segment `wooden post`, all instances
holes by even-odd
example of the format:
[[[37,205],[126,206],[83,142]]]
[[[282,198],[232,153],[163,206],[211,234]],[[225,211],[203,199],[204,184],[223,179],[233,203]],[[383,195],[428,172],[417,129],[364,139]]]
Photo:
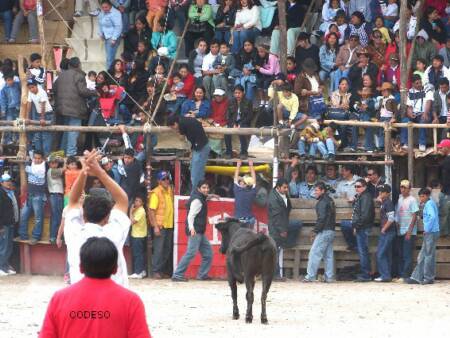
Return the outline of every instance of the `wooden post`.
[[[414,140],[413,138],[414,130],[411,124],[408,127],[408,180],[409,180],[412,187],[414,187],[413,182],[414,177],[413,172],[414,174],[414,167],[413,169],[414,163]]]
[[[279,161],[279,144],[278,129],[277,132],[274,136],[274,142],[273,163],[273,168],[272,175],[273,173],[272,181],[272,185],[274,188],[278,179]],[[279,100],[278,99],[278,91],[276,87],[274,87],[273,93],[273,128],[277,128],[276,127],[278,123],[277,108]]]
[[[400,25],[399,29],[400,43],[400,72],[401,82],[400,87],[401,103],[401,107],[400,109],[402,114],[406,112],[407,90],[408,92],[407,85],[408,78],[406,49],[407,41],[407,27],[406,29],[407,21],[406,13],[407,9],[407,0],[401,0],[400,15]]]
[[[392,156],[391,135],[392,132],[390,123],[386,122],[385,121],[384,133],[385,157],[385,161],[387,162],[392,160]],[[386,183],[391,185],[392,187],[392,164],[385,163],[385,179]]]
[[[181,189],[181,162],[178,158],[176,161],[175,159],[175,164],[174,183],[174,194],[176,195],[180,195]]]
[[[46,68],[47,64],[47,53],[45,45],[44,24],[43,4],[42,0],[37,0],[36,5],[37,17],[38,21],[39,41],[41,46],[42,66],[42,67]]]
[[[280,33],[279,46],[279,56],[281,69],[282,73],[287,74],[287,25],[286,8],[286,4],[285,0],[277,0],[278,13],[278,17],[279,25],[278,29]]]
[[[21,84],[21,103],[20,108],[19,117],[23,122],[28,118],[27,113],[27,105],[28,89],[26,79],[26,74],[24,70],[24,59],[22,55],[18,55],[18,71]],[[19,135],[19,147],[17,155],[17,159],[21,160],[25,160],[27,155],[27,136],[23,129]],[[24,162],[19,163],[20,177],[20,195],[24,197],[27,187],[27,182],[25,170]]]

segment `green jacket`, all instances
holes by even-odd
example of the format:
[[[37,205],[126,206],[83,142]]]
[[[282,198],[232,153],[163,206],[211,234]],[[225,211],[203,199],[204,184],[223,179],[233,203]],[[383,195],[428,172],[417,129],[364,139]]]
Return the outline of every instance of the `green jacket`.
[[[205,4],[201,9],[201,13],[198,13],[198,8],[196,4],[192,4],[189,8],[188,15],[188,17],[191,21],[198,20],[201,22],[207,22],[214,28],[215,26],[212,8],[210,4]]]

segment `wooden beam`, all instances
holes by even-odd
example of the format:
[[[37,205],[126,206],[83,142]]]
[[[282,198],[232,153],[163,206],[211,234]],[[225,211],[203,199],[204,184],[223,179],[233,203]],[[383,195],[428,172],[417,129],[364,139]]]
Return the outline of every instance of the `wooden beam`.
[[[413,182],[414,176],[414,167],[413,169],[414,163],[414,147],[413,130],[412,126],[408,126],[408,179],[412,185],[410,186],[414,186]]]
[[[42,67],[46,68],[47,66],[47,51],[45,45],[44,21],[43,6],[42,0],[37,0],[36,3],[36,8],[38,24],[39,38],[41,49],[42,63]]]
[[[278,18],[279,26],[278,28],[280,33],[279,50],[279,56],[281,69],[282,73],[287,74],[287,25],[286,8],[286,4],[285,0],[277,0],[278,14]]]
[[[406,52],[407,38],[407,27],[406,29],[407,21],[407,0],[400,0],[400,25],[399,29],[400,39],[400,47],[399,45],[400,53],[400,77],[401,82],[400,86],[401,104],[401,112],[406,112],[406,105],[408,89],[407,86],[408,77],[407,66],[407,56]]]
[[[391,129],[388,123],[389,122],[385,122],[384,133],[385,156],[384,158],[386,163],[387,162],[392,161],[392,155],[391,134]],[[392,185],[392,164],[386,164],[385,167],[385,177],[386,183]]]
[[[24,58],[22,55],[18,55],[18,71],[21,84],[21,102],[19,116],[24,122],[28,118],[27,114],[27,110],[28,88],[26,84],[26,74],[24,70]],[[25,160],[27,155],[27,136],[24,130],[20,130],[19,139],[19,147],[17,155],[17,160]],[[22,196],[26,193],[27,187],[27,181],[24,162],[19,164],[20,180],[20,195]]]

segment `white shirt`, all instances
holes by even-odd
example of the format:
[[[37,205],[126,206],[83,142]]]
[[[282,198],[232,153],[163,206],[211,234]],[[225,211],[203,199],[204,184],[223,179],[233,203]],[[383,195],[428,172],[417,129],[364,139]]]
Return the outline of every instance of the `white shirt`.
[[[442,101],[440,116],[443,117],[447,117],[447,111],[448,113],[447,104],[447,100],[446,98],[448,93],[442,93],[439,89],[439,95],[441,99],[441,103]]]
[[[432,70],[432,66],[430,66],[426,69],[423,83],[423,87],[426,88],[426,86],[429,82],[429,74]],[[447,77],[445,78],[450,79],[450,69],[443,65],[442,68],[442,77]],[[434,88],[437,89],[439,88]]]
[[[214,69],[213,67],[213,63],[214,63],[218,55],[219,54],[214,55],[210,52],[204,57],[202,65],[202,71],[210,71]]]
[[[89,79],[90,78],[86,76],[86,80],[87,88],[91,90],[96,90],[96,82]]]
[[[112,209],[109,219],[109,223],[103,226],[91,223],[84,223],[82,213],[82,209],[71,209],[66,213],[64,231],[64,237],[66,241],[71,284],[76,283],[85,276],[79,271],[80,258],[79,253],[82,246],[88,238],[95,237],[105,237],[111,240],[115,245],[118,251],[118,266],[117,273],[111,277],[116,283],[128,288],[128,280],[127,267],[123,252],[123,247],[130,228],[131,222],[128,216],[124,213],[116,209]]]
[[[397,17],[398,15],[398,5],[395,3],[393,3],[386,6],[381,6],[381,8],[383,16],[390,16]]]
[[[240,10],[236,11],[235,25],[239,25],[242,24],[244,29],[248,29],[252,27],[256,28],[261,31],[262,27],[260,18],[260,14],[259,7],[255,5],[250,9],[247,7],[245,7]]]
[[[283,200],[287,208],[287,196],[284,194],[279,193],[281,192],[276,191],[281,197]]]
[[[434,96],[433,91],[427,91],[424,98],[423,99],[419,99],[411,100],[408,94],[408,96],[407,102],[407,106],[412,107],[413,111],[413,113],[419,115],[423,113],[425,109],[426,103],[428,101],[432,101],[434,100]],[[411,93],[416,94],[414,93],[419,93],[422,91],[419,91],[413,88],[411,88],[408,93],[409,95]]]
[[[311,87],[311,91],[318,92],[319,90],[319,83],[314,75],[310,77],[310,76],[306,74],[307,79],[310,81]]]
[[[27,101],[32,103],[34,104],[38,114],[42,113],[41,112],[41,103],[44,102],[45,104],[45,111],[44,113],[48,112],[52,112],[53,110],[50,104],[47,94],[44,89],[41,88],[43,87],[37,86],[38,90],[39,91],[35,94],[31,93],[29,90],[28,94],[28,98]]]

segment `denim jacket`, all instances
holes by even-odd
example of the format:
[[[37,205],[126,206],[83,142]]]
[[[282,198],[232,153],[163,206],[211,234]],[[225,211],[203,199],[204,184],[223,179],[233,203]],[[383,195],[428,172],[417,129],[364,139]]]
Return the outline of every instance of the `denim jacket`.
[[[322,45],[320,48],[319,53],[320,62],[322,70],[329,72],[332,70],[336,63],[336,61],[337,51],[328,50],[326,45]]]
[[[12,86],[5,85],[5,87],[1,90],[0,95],[0,104],[1,112],[6,112],[8,108],[9,109],[13,108],[20,109],[21,89],[20,83],[16,82],[14,82]]]
[[[113,7],[112,7],[110,11],[106,13],[102,11],[99,15],[99,20],[98,18],[100,35],[104,37],[106,40],[110,39],[114,40],[118,40],[120,38],[122,31],[122,17],[120,11]]]

